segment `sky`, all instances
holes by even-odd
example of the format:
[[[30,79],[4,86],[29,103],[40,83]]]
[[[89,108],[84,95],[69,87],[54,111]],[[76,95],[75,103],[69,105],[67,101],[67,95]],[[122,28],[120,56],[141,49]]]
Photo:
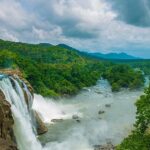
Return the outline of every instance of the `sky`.
[[[25,42],[32,43],[48,43],[55,44],[64,43],[83,51],[108,53],[111,52],[125,52],[132,55],[145,58],[150,58],[150,0],[0,0],[0,38],[5,40]]]

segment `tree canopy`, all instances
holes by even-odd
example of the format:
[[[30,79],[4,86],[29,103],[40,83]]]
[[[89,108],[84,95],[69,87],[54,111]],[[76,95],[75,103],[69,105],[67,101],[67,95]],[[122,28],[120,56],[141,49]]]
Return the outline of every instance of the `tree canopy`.
[[[84,87],[95,85],[98,79],[102,76],[108,80],[112,86],[112,91],[119,91],[122,87],[129,88],[137,88],[143,85],[143,80],[141,72],[137,72],[130,67],[126,65],[116,65],[112,63],[107,61],[97,60],[86,56],[81,54],[80,52],[64,48],[64,47],[55,46],[48,44],[35,44],[19,43],[13,42],[0,40],[0,68],[19,68],[22,72],[25,78],[30,82],[34,89],[36,93],[38,93],[44,96],[55,96],[70,95],[75,94]]]

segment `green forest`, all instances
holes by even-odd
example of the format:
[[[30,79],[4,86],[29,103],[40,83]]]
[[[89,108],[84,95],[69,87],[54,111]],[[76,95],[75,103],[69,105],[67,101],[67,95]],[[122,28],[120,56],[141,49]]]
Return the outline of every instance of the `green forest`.
[[[119,65],[108,61],[98,60],[81,55],[81,53],[77,51],[73,51],[65,48],[48,44],[34,44],[18,43],[7,41],[0,40],[0,68],[13,68],[11,69],[19,68],[23,74],[26,79],[30,82],[34,89],[36,93],[38,93],[44,96],[60,96],[71,95],[75,94],[84,87],[95,85],[98,79],[101,77],[107,78],[112,86],[112,91],[118,91],[122,88],[128,88],[133,89],[141,87],[143,85],[144,81],[141,71],[137,71],[125,64]]]
[[[136,70],[132,69],[129,65],[117,64],[118,65],[114,65],[110,67],[104,72],[103,77],[108,80],[112,87],[112,91],[118,91],[122,88],[128,88],[132,90],[133,89],[137,89],[143,86],[144,81],[144,77],[141,72],[140,70]]]

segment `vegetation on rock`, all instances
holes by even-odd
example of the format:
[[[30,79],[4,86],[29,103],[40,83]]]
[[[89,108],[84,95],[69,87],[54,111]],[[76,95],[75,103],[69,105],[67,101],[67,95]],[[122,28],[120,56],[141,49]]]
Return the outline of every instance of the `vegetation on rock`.
[[[142,70],[145,75],[150,75],[150,59],[139,59],[135,60],[113,60],[114,63],[119,64],[117,63],[122,64],[127,64],[131,66],[131,67],[136,69],[137,68],[141,70]]]

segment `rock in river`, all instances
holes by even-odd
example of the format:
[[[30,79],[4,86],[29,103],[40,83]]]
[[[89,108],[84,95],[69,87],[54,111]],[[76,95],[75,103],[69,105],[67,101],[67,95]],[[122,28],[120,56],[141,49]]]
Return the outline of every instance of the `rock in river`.
[[[101,110],[97,113],[100,114],[104,114],[106,112],[102,110]]]
[[[79,123],[82,121],[78,119],[79,120],[75,120]]]
[[[111,108],[111,104],[105,104],[105,107],[109,108],[110,106]]]
[[[78,118],[79,120],[79,116],[77,115],[73,115],[72,118],[73,119],[77,120]]]
[[[52,119],[51,122],[62,122],[64,120],[62,119]]]

